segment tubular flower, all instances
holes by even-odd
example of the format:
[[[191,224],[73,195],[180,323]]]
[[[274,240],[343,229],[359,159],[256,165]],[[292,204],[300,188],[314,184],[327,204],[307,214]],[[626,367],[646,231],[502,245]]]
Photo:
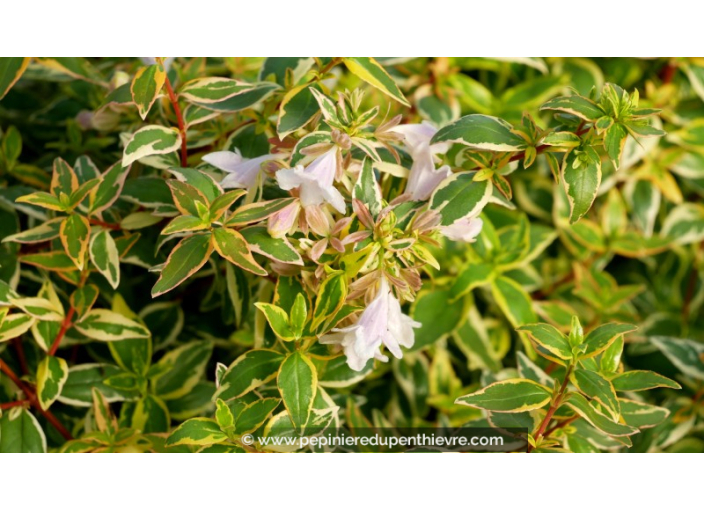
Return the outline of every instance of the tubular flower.
[[[465,217],[457,220],[449,226],[440,226],[438,229],[443,235],[451,240],[455,241],[474,242],[482,229],[483,222],[480,218],[472,217]]]
[[[399,125],[389,130],[403,135],[405,144],[411,154],[413,161],[405,192],[410,194],[410,200],[427,200],[440,183],[452,173],[450,167],[445,165],[435,169],[435,155],[444,153],[448,150],[450,145],[446,143],[429,144],[437,129],[429,123],[425,122],[421,124],[413,124]]]
[[[401,312],[399,300],[393,295],[385,277],[382,277],[380,287],[376,296],[363,312],[356,323],[349,327],[332,329],[332,333],[325,335],[320,339],[320,343],[340,345],[344,350],[349,367],[356,371],[361,371],[370,359],[374,358],[384,362],[388,362],[388,357],[381,353],[382,344],[397,358],[402,358],[402,352],[401,347],[411,348],[414,343],[414,329],[422,325]]]
[[[335,146],[317,158],[305,168],[301,165],[288,169],[279,170],[276,175],[280,188],[286,190],[299,189],[301,203],[304,207],[328,203],[340,213],[345,213],[344,198],[334,186],[334,180],[337,171],[339,148]]]
[[[213,166],[230,174],[221,181],[222,188],[243,188],[248,189],[255,185],[263,163],[273,160],[282,159],[285,155],[277,154],[268,154],[250,159],[243,158],[238,149],[234,151],[219,151],[208,154],[201,159]]]

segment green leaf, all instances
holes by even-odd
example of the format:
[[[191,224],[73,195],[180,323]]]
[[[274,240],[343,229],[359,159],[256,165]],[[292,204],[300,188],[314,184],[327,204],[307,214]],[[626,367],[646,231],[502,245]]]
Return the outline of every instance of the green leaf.
[[[255,305],[264,315],[271,328],[277,336],[284,340],[296,340],[296,335],[289,324],[288,313],[277,306],[266,303],[255,303]]]
[[[522,325],[536,323],[537,317],[532,306],[532,301],[529,296],[517,282],[504,276],[500,276],[492,282],[492,295],[510,323],[517,328]]]
[[[312,408],[317,388],[317,372],[311,360],[300,352],[296,351],[288,355],[281,365],[277,380],[277,384],[285,406],[288,411],[292,422],[297,431],[302,431],[307,423],[309,414]]]
[[[48,193],[39,191],[37,192],[18,197],[16,200],[17,203],[24,203],[56,211],[64,211],[67,207],[59,201],[59,199]]]
[[[197,234],[186,238],[179,242],[170,254],[162,270],[158,280],[152,289],[152,297],[156,297],[171,290],[179,285],[197,271],[206,263],[213,249],[210,233],[206,234]]]
[[[21,262],[52,271],[75,271],[76,267],[73,262],[64,251],[49,251],[44,253],[34,253],[30,255],[23,255],[20,259]]]
[[[226,227],[241,226],[262,221],[294,202],[296,198],[284,198],[261,202],[257,202],[245,205],[235,210],[225,224]]]
[[[235,112],[243,110],[263,101],[275,92],[280,89],[279,85],[269,82],[252,83],[250,88],[242,91],[224,100],[216,102],[197,102],[193,103],[207,109],[220,112]]]
[[[187,394],[204,378],[205,368],[212,355],[213,343],[206,340],[194,340],[167,352],[153,368],[158,373],[151,380],[154,391],[159,397],[167,401],[183,397]]]
[[[0,453],[47,453],[47,446],[45,434],[37,420],[31,413],[22,407],[18,407],[4,413],[0,419]]]
[[[12,305],[19,308],[29,315],[40,320],[47,321],[62,321],[64,314],[62,308],[49,300],[41,297],[31,297],[29,298],[11,298],[10,301]]]
[[[216,421],[221,429],[225,431],[229,429],[234,429],[235,418],[231,410],[225,402],[220,399],[216,399],[216,408],[215,417]]]
[[[580,359],[592,357],[602,352],[610,346],[619,336],[637,329],[634,325],[611,322],[598,327],[591,331],[585,338],[583,346],[586,346],[584,352],[580,355]]]
[[[91,214],[98,215],[108,208],[120,197],[125,181],[130,169],[129,165],[118,162],[105,171],[100,177],[100,182],[97,187],[92,190],[90,197],[90,203],[89,210]]]
[[[563,96],[552,99],[543,104],[540,108],[542,110],[553,110],[576,116],[585,121],[594,122],[606,114],[595,102],[583,97],[574,94],[573,96]]]
[[[50,241],[55,238],[59,237],[59,231],[63,218],[54,218],[36,227],[8,236],[2,240],[3,243],[7,243],[11,242],[28,244],[35,243],[40,243],[46,241]]]
[[[315,63],[315,59],[311,57],[267,57],[260,68],[258,80],[264,80],[274,78],[275,82],[282,86],[286,86],[286,78],[289,72],[293,79],[293,84],[295,84],[308,72]]]
[[[193,232],[206,229],[210,227],[210,223],[204,222],[201,218],[193,216],[187,215],[185,216],[179,216],[175,218],[162,230],[161,235],[165,236],[178,233],[189,232]]]
[[[30,57],[5,57],[0,59],[0,100],[5,96],[10,89],[22,75],[26,69],[31,59]]]
[[[290,321],[291,327],[296,337],[300,337],[302,335],[307,318],[307,304],[306,299],[303,293],[298,293],[296,298],[292,307],[291,306]]]
[[[149,369],[151,363],[152,353],[152,342],[150,337],[138,336],[138,337],[109,342],[108,346],[113,358],[120,367],[131,374],[145,375]],[[128,306],[120,294],[115,294],[112,305],[112,312],[119,314],[137,323],[142,324],[141,319]],[[111,382],[115,379],[111,377]]]
[[[704,344],[696,341],[663,336],[654,336],[649,338],[650,342],[654,345],[684,374],[690,377],[700,380],[704,380]]]
[[[68,379],[64,385],[58,400],[63,403],[73,406],[82,407],[89,407],[93,404],[92,388],[96,388],[105,397],[108,402],[131,400],[139,396],[137,391],[119,390],[106,385],[107,380],[122,373],[121,369],[111,364],[97,363],[74,365],[69,371]]]
[[[452,175],[443,181],[435,190],[430,199],[430,209],[440,212],[441,220],[441,225],[448,226],[461,218],[478,215],[490,199],[492,192],[490,180],[474,181],[476,172],[460,172]]]
[[[289,264],[302,266],[304,263],[299,253],[291,244],[287,238],[272,238],[265,227],[248,227],[239,232],[243,236],[252,252],[258,253],[270,259],[275,261]]]
[[[684,203],[673,208],[669,213],[663,223],[661,234],[670,238],[678,245],[685,245],[699,242],[704,239],[704,205],[697,203]],[[659,206],[659,201],[655,207]]]
[[[87,219],[83,216],[74,213],[64,219],[60,226],[60,236],[62,244],[67,254],[79,270],[83,270],[85,263],[86,256],[90,235],[90,225]]]
[[[123,315],[107,309],[92,309],[75,324],[75,328],[83,334],[92,339],[103,341],[113,341],[122,340],[130,338],[146,338],[150,336],[150,332],[142,325],[135,321],[128,318]]]
[[[185,182],[175,179],[171,179],[166,182],[171,191],[174,203],[177,209],[183,214],[201,218],[201,212],[203,207],[208,206],[208,200],[202,192],[196,187]],[[200,202],[200,208],[198,205]]]
[[[476,288],[488,284],[493,276],[494,268],[492,264],[486,263],[470,263],[468,266],[461,270],[455,279],[450,290],[451,298],[455,300],[465,295]]]
[[[253,349],[238,357],[228,368],[220,380],[220,384],[213,398],[220,398],[227,401],[241,396],[269,381],[276,377],[284,355],[276,351],[265,349]]]
[[[625,128],[620,123],[615,123],[604,133],[604,147],[615,168],[618,170],[620,166],[620,162],[622,157],[626,141],[628,134]]]
[[[184,422],[180,425],[171,433],[166,441],[166,446],[191,445],[199,445],[201,446],[215,444],[227,440],[228,436],[220,428],[216,421],[208,418],[192,418]]]
[[[516,413],[541,408],[550,402],[552,394],[551,390],[531,380],[525,379],[511,379],[494,383],[474,393],[457,398],[455,403],[483,409],[494,412],[501,412]]]
[[[527,145],[524,139],[513,132],[513,126],[504,120],[499,118],[480,114],[472,114],[463,117],[442,128],[433,136],[431,143],[449,142],[465,145],[475,150],[499,152],[517,152],[525,149]]]
[[[518,331],[525,331],[534,343],[541,348],[545,349],[552,354],[563,360],[570,360],[573,358],[570,344],[566,336],[554,327],[545,323],[539,323],[535,324],[527,324],[517,328]]]
[[[213,231],[213,244],[215,249],[223,258],[245,270],[261,276],[266,276],[267,272],[255,261],[248,244],[244,237],[238,231],[228,228],[215,228]]]
[[[617,391],[642,391],[661,387],[675,389],[681,389],[681,386],[676,382],[668,378],[654,372],[646,370],[634,370],[618,374],[610,380]]]
[[[126,145],[123,153],[122,166],[127,167],[141,158],[148,156],[162,154],[167,154],[178,150],[181,144],[181,136],[178,130],[156,125],[152,125],[142,128],[133,134],[131,140]]]
[[[406,106],[410,106],[410,104],[406,99],[392,78],[377,61],[370,57],[348,57],[342,59],[348,70],[363,80],[391,97]]]
[[[46,356],[39,364],[37,368],[37,397],[41,406],[44,410],[48,409],[61,393],[63,386],[68,378],[69,372],[68,366],[65,360],[52,356]]]
[[[257,429],[268,419],[271,414],[277,407],[282,400],[278,398],[264,398],[246,405],[239,413],[236,417],[236,427],[235,429],[237,434],[243,434],[250,433]]]
[[[487,369],[493,372],[498,372],[502,369],[501,358],[494,347],[489,336],[489,333],[481,317],[475,307],[471,307],[466,315],[466,320],[464,320],[461,326],[454,332],[453,337],[457,345],[467,358],[467,364],[469,369]],[[431,317],[431,311],[426,314]]]
[[[593,147],[588,146],[578,155],[576,149],[565,156],[562,168],[562,179],[570,207],[570,223],[575,223],[587,213],[597,195],[601,179],[601,161],[598,154]]]
[[[381,191],[376,181],[371,158],[365,158],[356,183],[353,188],[353,198],[358,200],[365,204],[375,219],[382,207],[382,200]]]
[[[190,101],[202,104],[218,103],[253,90],[256,85],[228,78],[216,77],[209,77],[205,78],[200,78],[186,82],[179,92],[180,96]]]
[[[68,203],[70,208],[75,208],[79,206],[92,190],[96,188],[100,182],[100,178],[94,178],[79,185],[79,186],[75,191],[71,193]]]
[[[246,190],[236,189],[237,190],[232,190],[222,194],[212,201],[209,211],[211,221],[216,221],[220,220],[224,213],[228,210],[231,205],[241,197],[246,194]]]
[[[307,125],[319,111],[319,106],[316,98],[311,91],[311,85],[305,84],[291,89],[284,97],[281,103],[277,125],[277,132],[279,135],[279,139],[283,140],[287,135]]]
[[[603,432],[611,436],[627,436],[636,433],[637,429],[629,426],[614,422],[588,402],[586,398],[580,394],[572,393],[566,403],[571,408],[586,420],[592,425]]]
[[[613,420],[618,421],[620,414],[620,408],[615,390],[610,381],[606,379],[598,373],[593,371],[577,368],[571,374],[570,379],[580,392],[591,398],[602,405],[610,414]]]
[[[154,395],[146,395],[137,401],[133,411],[130,426],[146,434],[155,433],[168,432],[170,421],[169,411],[165,403],[158,397]]]
[[[627,425],[641,429],[651,428],[665,421],[670,414],[670,410],[666,408],[645,403],[626,399],[619,399],[621,410],[621,415]]]
[[[347,296],[347,281],[346,274],[341,272],[329,275],[322,283],[319,288],[314,309],[311,328],[316,329],[334,316],[344,304]]]
[[[421,327],[415,330],[415,340],[412,350],[418,350],[439,340],[450,334],[460,325],[464,318],[464,305],[462,301],[453,301],[449,290],[431,290],[420,292],[412,306],[411,315],[417,322],[421,323]]]
[[[108,230],[102,230],[92,237],[89,248],[90,259],[97,269],[107,280],[114,290],[118,287],[120,279],[120,275],[119,254],[115,242]]]
[[[161,65],[150,65],[139,69],[132,81],[130,89],[133,101],[136,105],[140,115],[143,120],[145,119],[154,102],[158,96],[166,80],[166,73]]]
[[[68,196],[78,189],[79,185],[77,176],[74,170],[67,162],[60,158],[56,158],[53,163],[52,180],[51,179],[50,191],[54,196],[59,197],[61,193],[63,193]]]

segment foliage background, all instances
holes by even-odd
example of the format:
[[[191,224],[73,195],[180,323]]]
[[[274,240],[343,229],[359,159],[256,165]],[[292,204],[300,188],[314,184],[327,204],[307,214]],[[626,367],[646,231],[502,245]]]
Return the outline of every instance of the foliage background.
[[[540,155],[528,169],[521,161],[499,172],[510,184],[510,198],[484,207],[484,236],[494,228],[503,248],[488,255],[484,240],[472,245],[449,242],[431,249],[441,269],[429,269],[409,313],[424,326],[416,331],[416,345],[402,358],[356,374],[345,368],[344,358],[320,361],[318,380],[335,411],[335,423],[379,426],[488,424],[492,413],[454,403],[457,398],[496,382],[517,377],[523,353],[530,353],[530,339],[516,328],[526,323],[546,322],[569,334],[572,315],[579,316],[586,332],[610,320],[639,326],[627,335],[618,370],[652,370],[680,382],[681,390],[658,386],[651,391],[618,395],[665,409],[656,425],[649,423],[629,439],[615,438],[584,420],[574,420],[555,432],[555,447],[574,450],[703,451],[701,427],[704,363],[701,274],[704,209],[700,202],[704,187],[704,62],[697,59],[507,59],[452,58],[378,59],[409,101],[408,108],[335,61],[324,59],[305,63],[243,58],[177,58],[168,73],[177,93],[188,80],[219,75],[251,83],[270,82],[272,92],[242,106],[196,107],[180,99],[188,125],[188,168],[198,167],[219,178],[222,174],[202,162],[202,156],[214,150],[239,148],[245,157],[260,156],[279,146],[290,147],[320,119],[316,103],[301,106],[316,115],[311,124],[281,140],[282,97],[301,83],[321,81],[336,90],[363,88],[365,107],[380,106],[380,118],[402,114],[406,123],[427,120],[440,127],[471,113],[500,117],[518,127],[526,111],[545,129],[564,121],[540,107],[551,99],[575,91],[583,97],[611,82],[640,94],[641,107],[657,108],[666,136],[627,142],[618,172],[602,152],[602,177],[595,203],[580,221],[572,223],[561,183],[555,183],[547,157]],[[120,279],[115,290],[99,272],[91,272],[83,283],[96,286],[96,308],[112,309],[146,327],[152,340],[124,349],[88,338],[71,326],[57,351],[70,369],[71,376],[50,405],[50,416],[23,400],[51,368],[43,364],[61,321],[1,338],[0,359],[22,382],[0,374],[0,400],[4,405],[0,428],[2,450],[43,450],[42,434],[49,449],[162,451],[169,432],[190,417],[213,417],[216,366],[228,365],[255,346],[268,345],[273,335],[253,303],[272,299],[273,283],[235,270],[229,282],[218,258],[172,292],[154,299],[149,296],[157,276],[147,270],[164,262],[172,246],[159,246],[165,219],[153,216],[154,209],[174,207],[168,188],[155,182],[170,176],[166,170],[180,166],[177,151],[134,162],[117,201],[109,205],[100,226],[125,236],[140,233],[135,245],[120,257]],[[157,98],[143,121],[127,86],[144,66],[138,59],[33,59],[0,102],[2,238],[39,226],[54,213],[15,201],[19,196],[50,188],[55,157],[89,174],[93,165],[102,173],[119,161],[132,134],[147,124],[178,126],[178,118],[166,91]],[[36,244],[3,243],[0,252],[0,278],[3,282],[5,313],[17,313],[9,289],[22,296],[39,296],[49,280],[66,310],[76,281],[64,271],[50,271],[26,258],[63,249],[56,238]],[[489,264],[516,292],[508,296],[483,280],[457,289],[461,274],[477,274],[476,264]],[[19,73],[7,59],[1,59],[0,94]],[[559,363],[532,357],[550,379],[563,377]],[[279,398],[275,383],[258,389],[261,400]],[[69,436],[83,439],[68,443],[52,422],[59,422]],[[545,415],[534,414],[520,417],[537,426]],[[171,446],[170,450],[196,450],[204,444]],[[525,250],[516,232],[527,232],[530,240]],[[572,414],[557,415],[558,424],[570,420]],[[281,412],[281,408],[268,409],[267,417]]]

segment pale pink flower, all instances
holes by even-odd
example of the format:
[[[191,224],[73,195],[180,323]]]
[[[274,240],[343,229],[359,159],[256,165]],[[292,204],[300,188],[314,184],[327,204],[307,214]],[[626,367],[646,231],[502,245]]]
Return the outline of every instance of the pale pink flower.
[[[395,126],[389,130],[404,135],[404,142],[410,153],[413,161],[405,192],[410,195],[410,200],[427,200],[440,183],[452,173],[450,167],[446,165],[436,169],[435,164],[435,155],[444,154],[450,147],[449,143],[441,143],[431,144],[430,141],[438,129],[426,122],[420,124],[408,124]]]
[[[222,187],[226,189],[233,188],[243,188],[248,189],[255,185],[263,163],[270,161],[284,158],[284,154],[268,154],[250,159],[243,158],[239,151],[236,148],[235,151],[220,151],[211,153],[203,156],[202,160],[213,166],[228,173],[228,174],[221,182]]]
[[[384,362],[388,362],[388,357],[381,353],[381,347],[385,345],[396,358],[401,358],[403,354],[401,347],[411,348],[414,343],[414,329],[422,325],[401,312],[399,300],[393,295],[385,277],[382,277],[380,287],[376,297],[372,300],[354,325],[343,328],[336,328],[319,340],[322,344],[337,344],[343,348],[349,367],[356,371],[361,371],[369,360],[374,358]]]
[[[483,222],[480,218],[472,217],[465,217],[457,220],[449,226],[441,226],[437,229],[446,237],[455,241],[474,242],[482,229]]]
[[[337,170],[339,147],[335,146],[317,158],[305,168],[301,165],[288,169],[279,170],[276,175],[280,187],[285,190],[299,189],[301,204],[305,207],[327,203],[341,213],[345,213],[345,205],[344,198],[334,185],[334,181]]]

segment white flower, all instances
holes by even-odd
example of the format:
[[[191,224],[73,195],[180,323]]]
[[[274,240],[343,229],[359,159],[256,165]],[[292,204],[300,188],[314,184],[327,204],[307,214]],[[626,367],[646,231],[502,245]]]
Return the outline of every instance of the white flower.
[[[465,217],[457,220],[449,226],[440,226],[438,229],[443,235],[450,239],[455,241],[474,242],[482,229],[483,222],[480,218],[472,217]]]
[[[408,149],[413,159],[413,163],[410,173],[405,192],[410,194],[410,200],[427,200],[440,183],[452,173],[450,167],[445,165],[437,169],[435,167],[435,155],[443,154],[449,150],[450,144],[445,142],[443,143],[429,144],[437,129],[429,123],[425,122],[421,124],[408,124],[395,126],[389,130],[404,135],[404,143]]]
[[[382,277],[380,288],[375,298],[367,307],[354,325],[344,328],[334,328],[332,333],[323,336],[319,341],[324,344],[337,344],[343,347],[349,367],[356,371],[361,371],[370,359],[375,358],[385,363],[389,358],[381,353],[381,346],[385,345],[396,358],[402,358],[401,346],[409,348],[414,344],[414,329],[422,325],[401,312],[400,304],[389,288],[386,278]]]
[[[304,207],[328,203],[341,213],[345,213],[345,204],[343,196],[334,186],[334,181],[337,170],[338,160],[337,162],[339,148],[336,146],[317,158],[305,168],[301,165],[288,169],[279,170],[276,175],[280,187],[285,190],[299,188],[299,194],[301,203]]]
[[[243,158],[240,153],[236,148],[235,152],[229,151],[219,151],[208,154],[201,159],[206,162],[215,167],[229,173],[221,182],[222,188],[243,188],[248,189],[255,185],[263,163],[272,160],[280,159],[285,156],[281,154],[268,154],[250,159]]]

